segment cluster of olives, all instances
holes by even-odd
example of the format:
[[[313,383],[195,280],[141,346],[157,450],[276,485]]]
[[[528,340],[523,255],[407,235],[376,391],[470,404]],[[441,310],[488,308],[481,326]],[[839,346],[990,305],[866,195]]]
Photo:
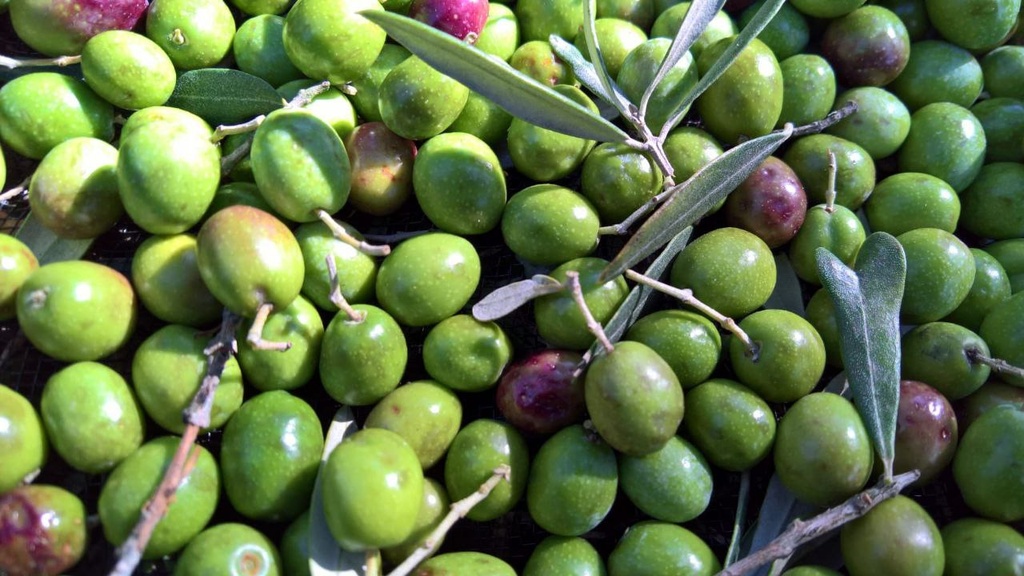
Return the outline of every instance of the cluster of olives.
[[[208,431],[190,455],[193,466],[144,549],[145,560],[174,556],[174,574],[308,574],[311,498],[319,476],[326,523],[339,548],[356,553],[379,551],[394,566],[423,545],[455,501],[471,496],[500,468],[509,473],[468,515],[468,522],[488,523],[519,511],[550,536],[518,559],[448,548],[419,566],[417,575],[715,574],[723,559],[699,534],[717,473],[749,472],[766,460],[797,499],[818,507],[833,506],[863,490],[881,468],[854,402],[820,388],[823,377],[844,368],[835,309],[814,265],[818,247],[853,265],[869,230],[896,235],[907,260],[895,472],[920,470],[919,486],[949,470],[972,515],[939,527],[922,505],[903,495],[886,501],[841,530],[842,559],[849,574],[1010,574],[1024,562],[1024,537],[1011,525],[1024,520],[1024,390],[1024,225],[1024,49],[1016,43],[1021,0],[791,0],[694,105],[689,124],[670,130],[663,146],[675,182],[685,181],[736,143],[783,126],[817,122],[852,100],[856,114],[769,157],[705,219],[664,278],[739,325],[726,337],[706,315],[670,306],[648,311],[593,359],[594,321],[607,324],[630,294],[626,278],[601,279],[610,255],[598,239],[661,192],[669,180],[651,156],[630,146],[557,133],[515,117],[393,42],[360,12],[390,10],[408,15],[473,45],[597,114],[599,107],[548,42],[554,33],[587,53],[581,0],[296,0],[119,0],[115,2],[9,0],[9,24],[25,44],[46,56],[81,55],[81,74],[29,71],[0,86],[0,147],[36,165],[26,187],[31,217],[62,240],[93,239],[128,221],[146,234],[125,271],[91,260],[44,261],[16,237],[0,234],[0,319],[17,327],[34,349],[60,363],[36,398],[0,384],[0,573],[59,574],[78,564],[88,544],[87,514],[95,514],[109,545],[122,545],[169,466],[186,427],[183,417],[208,370],[208,340],[225,312],[244,319],[213,398]],[[691,5],[673,0],[596,0],[596,34],[606,67],[629,99],[640,102]],[[304,104],[284,105],[245,128],[219,130],[194,112],[168,105],[181,72],[230,65],[277,88],[283,102],[300,102],[321,81],[333,85]],[[482,321],[467,313],[497,253],[515,255],[521,270],[542,271],[564,287],[534,300],[531,331],[548,347],[527,349],[504,320]],[[766,0],[729,1],[653,94],[644,121],[656,133]],[[65,487],[25,482],[53,458],[103,482],[94,510]],[[367,243],[357,226],[387,226],[413,212],[432,228],[388,247]],[[785,260],[799,279],[807,310],[767,309]],[[340,404],[357,407],[359,429],[325,455],[324,427]],[[616,502],[629,501],[645,519],[631,526],[603,525]],[[127,352],[131,366],[120,374],[107,360]],[[211,525],[227,511],[272,533],[236,521]],[[787,574],[835,574],[828,568],[806,566]],[[498,413],[474,419],[481,398]],[[594,547],[598,527],[617,540]],[[585,311],[569,288],[577,280]]]

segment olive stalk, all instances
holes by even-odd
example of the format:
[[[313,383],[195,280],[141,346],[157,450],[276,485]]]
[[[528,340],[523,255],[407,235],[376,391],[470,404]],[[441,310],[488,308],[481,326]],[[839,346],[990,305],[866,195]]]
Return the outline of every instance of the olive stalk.
[[[853,496],[840,505],[829,509],[808,520],[794,520],[785,531],[769,544],[719,572],[717,576],[739,576],[750,573],[756,569],[773,561],[791,556],[798,547],[839,528],[847,523],[863,516],[878,504],[897,495],[920,476],[917,469],[909,472],[895,476],[891,480],[881,479],[876,486]]]
[[[81,55],[73,55],[69,56],[61,56],[53,58],[27,59],[18,59],[5,56],[0,56],[0,68],[13,69],[25,67],[37,67],[54,66],[63,67],[79,63],[81,62]]]
[[[18,196],[26,193],[31,179],[31,175],[17,185],[10,189],[1,193],[0,194],[0,206],[6,205],[10,201]]]
[[[334,254],[328,254],[325,258],[328,269],[330,285],[330,293],[329,298],[342,312],[346,314],[351,322],[356,324],[361,323],[365,320],[366,312],[361,313],[353,308],[344,297],[341,291]]]
[[[236,332],[242,321],[241,317],[225,309],[220,329],[204,352],[207,358],[207,370],[200,386],[183,416],[186,426],[174,455],[158,487],[142,509],[137,523],[128,537],[117,549],[118,561],[109,576],[130,576],[137,566],[156,526],[165,515],[175,496],[177,490],[184,479],[188,477],[195,465],[201,451],[192,449],[200,431],[209,426],[215,391],[228,361],[237,351]]]
[[[979,348],[971,346],[965,349],[965,353],[972,364],[981,364],[987,366],[993,371],[998,373],[1005,374],[1024,379],[1024,368],[1015,366],[1004,360],[988,356],[981,352]]]
[[[601,325],[594,317],[585,301],[579,279],[579,274],[575,271],[569,271],[566,273],[567,281],[566,289],[569,289],[574,300],[584,317],[588,329],[601,344],[609,354],[614,350],[614,346],[608,338]]]
[[[447,533],[458,520],[464,517],[478,504],[486,498],[501,481],[510,481],[511,468],[504,464],[494,470],[492,476],[487,480],[474,492],[463,499],[452,504],[448,513],[438,526],[431,533],[416,550],[386,576],[405,576],[411,573],[415,568],[432,554]]]
[[[268,319],[274,308],[273,303],[265,302],[259,306],[246,338],[249,345],[258,350],[285,351],[289,350],[292,346],[290,342],[279,342],[264,340],[262,334],[263,330]]]
[[[317,217],[329,228],[335,238],[369,256],[387,256],[392,251],[389,245],[374,245],[354,237],[329,214],[324,209],[318,209],[316,212]]]

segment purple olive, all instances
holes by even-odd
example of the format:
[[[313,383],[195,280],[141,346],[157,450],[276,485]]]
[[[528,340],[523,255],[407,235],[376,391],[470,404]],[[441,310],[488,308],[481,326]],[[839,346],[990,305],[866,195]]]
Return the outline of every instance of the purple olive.
[[[949,401],[932,386],[913,380],[901,380],[895,446],[894,472],[898,474],[916,469],[922,472],[917,484],[927,483],[948,465],[955,454],[958,442],[957,420]]]
[[[503,376],[497,388],[496,399],[498,407],[505,419],[522,432],[537,435],[551,434],[570,424],[577,423],[583,419],[585,408],[582,378],[576,378],[574,374],[582,361],[582,356],[575,352],[559,350],[542,350],[510,366]]]
[[[410,6],[408,15],[413,18],[452,35],[462,40],[469,38],[470,43],[474,43],[486,23],[489,11],[489,0],[414,0]]]
[[[769,157],[727,197],[724,210],[729,225],[747,230],[758,236],[771,248],[783,245],[795,235],[803,223],[807,212],[807,197],[800,180],[794,171],[783,161],[775,157]]]

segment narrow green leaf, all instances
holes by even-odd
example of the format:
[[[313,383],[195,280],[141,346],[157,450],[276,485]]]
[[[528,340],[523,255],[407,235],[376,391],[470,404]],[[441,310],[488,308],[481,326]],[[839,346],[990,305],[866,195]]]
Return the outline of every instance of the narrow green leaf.
[[[803,317],[805,311],[801,284],[788,256],[784,253],[780,253],[775,256],[776,272],[776,282],[775,287],[765,304],[765,308],[786,310]]]
[[[575,45],[568,42],[559,36],[552,34],[549,38],[549,42],[555,54],[571,67],[576,78],[582,85],[603,101],[614,107],[616,118],[622,109],[628,108],[628,99],[617,85],[612,84],[612,94],[605,93],[605,87],[599,79],[593,64],[585,58]]]
[[[681,122],[687,110],[700,95],[723,74],[734,61],[739,54],[768,24],[774,17],[786,0],[767,0],[744,29],[738,34],[733,42],[729,47],[700,79],[697,85],[685,96],[680,104],[670,116],[661,130],[663,138]]]
[[[631,105],[627,99],[616,98],[616,89],[615,84],[608,71],[598,41],[595,23],[595,15],[596,9],[594,0],[585,0],[583,4],[584,13],[583,26],[583,32],[592,65],[605,95],[609,95],[613,98],[611,102],[625,119],[631,117],[629,109]]]
[[[310,505],[310,519],[308,547],[310,572],[311,576],[364,576],[365,555],[361,553],[352,553],[342,550],[334,538],[329,529],[323,507],[322,492],[322,473],[327,460],[333,450],[346,438],[356,432],[357,428],[352,411],[344,405],[335,414],[325,439],[325,444],[317,477],[315,483]]]
[[[76,240],[60,238],[29,214],[23,222],[20,228],[14,236],[20,240],[31,249],[41,265],[55,262],[80,259],[89,250],[95,239]]]
[[[612,343],[617,342],[634,323],[647,312],[645,308],[649,298],[655,292],[653,288],[642,285],[636,285],[631,291],[613,316],[604,327],[606,335]],[[676,256],[688,243],[692,232],[692,227],[687,227],[674,237],[662,252],[643,273],[652,279],[661,279],[664,275]],[[591,347],[587,356],[593,359],[606,352],[600,343],[596,342]]]
[[[901,356],[899,314],[906,276],[906,258],[902,247],[894,237],[881,231],[870,235],[861,247],[853,270],[826,249],[820,247],[816,252],[817,269],[822,282],[834,301],[840,337],[840,348],[857,408],[875,447],[885,466],[885,477],[891,479],[897,416]]]
[[[695,0],[691,5],[667,53],[650,85],[646,89],[641,99],[640,110],[646,112],[650,99],[654,92],[674,66],[680,61],[703,32],[715,16],[724,6],[726,0]]]
[[[286,103],[272,86],[262,79],[238,70],[222,68],[208,68],[189,71],[179,76],[175,89],[165,105],[180,108],[193,113],[207,121],[212,126],[242,123],[282,107]]]
[[[459,40],[452,36],[413,19],[388,11],[365,11],[362,15],[385,29],[390,36],[434,68],[462,83],[517,117],[541,127],[572,136],[599,141],[624,142],[630,138],[626,133],[605,119],[518,71],[503,61]]]
[[[723,566],[726,567],[736,562],[740,557],[743,526],[746,522],[747,509],[749,504],[750,484],[750,470],[742,472],[741,481],[737,504],[737,508],[734,521],[733,532],[724,562]]]
[[[664,245],[678,232],[691,225],[733,190],[791,135],[792,127],[787,125],[785,129],[747,141],[732,148],[711,162],[686,181],[676,186],[672,195],[644,223],[602,273],[604,279],[615,277],[653,253]]]
[[[481,322],[486,322],[496,320],[509,314],[528,302],[541,296],[554,293],[563,290],[563,285],[558,281],[548,276],[538,274],[531,278],[511,283],[495,290],[479,301],[472,309],[472,314],[475,319]]]

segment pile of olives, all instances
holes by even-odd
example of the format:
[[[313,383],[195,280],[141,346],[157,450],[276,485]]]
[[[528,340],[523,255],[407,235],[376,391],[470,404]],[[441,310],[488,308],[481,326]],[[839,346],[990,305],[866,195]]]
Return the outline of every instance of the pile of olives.
[[[29,56],[81,56],[76,67],[4,71],[0,85],[0,189],[26,179],[25,195],[7,198],[1,222],[29,218],[56,243],[22,242],[6,225],[0,247],[0,574],[107,574],[188,430],[182,416],[207,373],[210,340],[223,318],[243,318],[184,479],[142,553],[145,570],[177,574],[310,574],[311,515],[322,515],[337,547],[394,566],[422,546],[456,501],[472,496],[499,468],[508,473],[414,573],[486,576],[715,574],[722,569],[729,535],[709,525],[730,525],[736,501],[720,487],[752,474],[754,511],[773,472],[792,497],[819,510],[840,504],[877,480],[882,468],[855,402],[825,385],[845,366],[833,302],[818,276],[814,251],[824,247],[852,267],[870,231],[895,235],[907,259],[894,472],[921,471],[916,486],[841,528],[837,555],[793,562],[789,575],[930,575],[1017,574],[1024,561],[1024,172],[1024,43],[1017,33],[1021,0],[789,0],[663,142],[673,181],[682,183],[736,144],[787,125],[816,123],[852,100],[857,112],[820,133],[798,137],[763,162],[703,220],[661,279],[737,322],[746,339],[724,331],[704,314],[656,297],[616,343],[591,359],[595,331],[570,290],[553,290],[501,319],[480,321],[471,308],[493,290],[540,273],[567,287],[575,280],[592,319],[607,324],[631,292],[626,277],[599,278],[625,240],[607,232],[662,191],[669,180],[651,156],[632,147],[553,132],[517,117],[411,54],[360,12],[397,11],[465,41],[597,114],[601,107],[549,44],[554,33],[587,53],[581,0],[74,0],[0,0],[0,46]],[[691,6],[678,0],[596,0],[596,37],[609,73],[633,102],[640,102]],[[766,1],[729,0],[654,93],[644,119],[655,133]],[[181,95],[182,73],[231,67],[276,90],[282,103],[249,125],[218,129]],[[325,454],[327,428],[340,407],[352,407],[357,429]],[[944,491],[953,511],[921,506],[933,486]],[[84,258],[62,256],[95,239]]]

